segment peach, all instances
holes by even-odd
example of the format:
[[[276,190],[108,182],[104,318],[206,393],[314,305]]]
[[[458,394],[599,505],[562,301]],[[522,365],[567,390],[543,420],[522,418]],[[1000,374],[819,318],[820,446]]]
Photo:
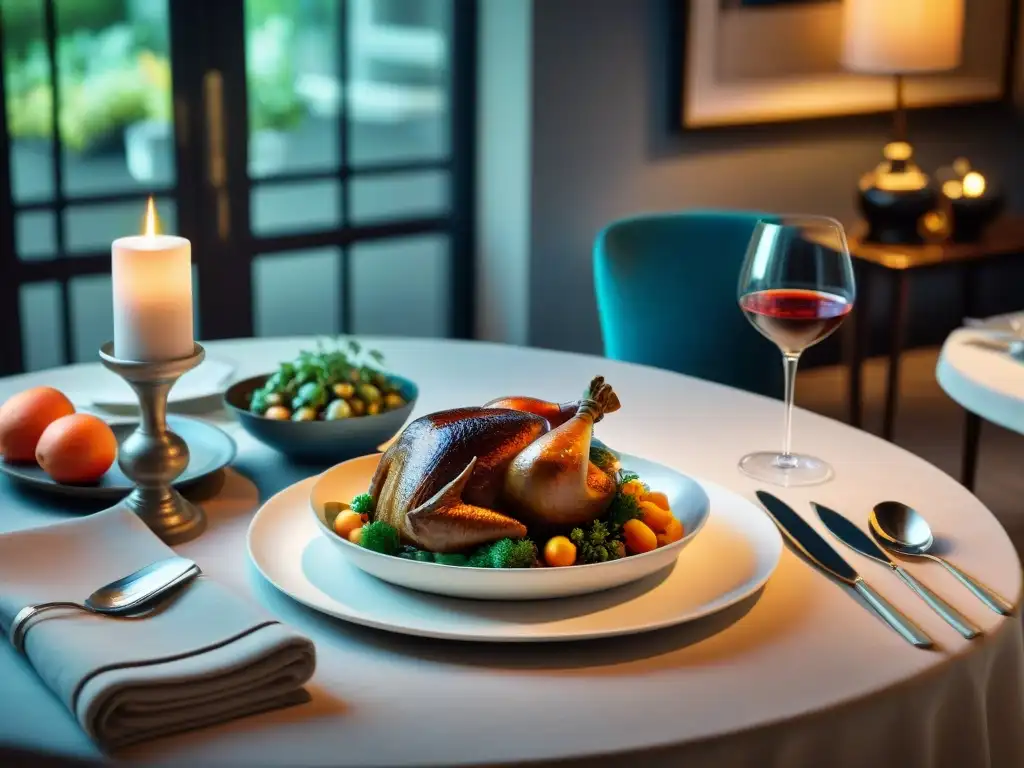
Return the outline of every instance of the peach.
[[[57,482],[67,484],[85,484],[95,482],[107,472],[115,460],[118,447],[116,437],[108,424],[92,414],[77,413],[64,416],[51,423],[44,431],[38,442],[35,455],[40,467]]]
[[[36,448],[42,434],[49,425],[60,418],[75,413],[74,407],[68,398],[58,390],[51,387],[40,386],[23,391],[9,398],[0,408],[0,454],[5,460],[13,462],[30,462],[35,460]]]

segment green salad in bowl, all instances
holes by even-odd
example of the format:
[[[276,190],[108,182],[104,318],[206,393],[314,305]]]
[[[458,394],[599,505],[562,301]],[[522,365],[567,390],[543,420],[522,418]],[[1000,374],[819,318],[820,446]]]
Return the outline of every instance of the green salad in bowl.
[[[321,345],[314,351],[301,351],[295,360],[281,363],[276,371],[267,378],[261,387],[251,392],[248,409],[251,413],[271,419],[297,421],[334,420],[374,415],[402,408],[408,404],[402,385],[404,380],[391,377],[375,366],[383,366],[384,356],[376,350],[365,351],[356,340],[348,340],[344,345],[328,350]]]
[[[279,363],[276,370],[237,382],[225,392],[225,404],[249,434],[270,447],[292,457],[307,460],[332,462],[376,451],[402,428],[412,411],[419,392],[413,381],[385,371],[383,355],[379,351],[366,349],[357,341],[343,339],[330,343],[319,342],[313,349],[300,349],[294,358]]]

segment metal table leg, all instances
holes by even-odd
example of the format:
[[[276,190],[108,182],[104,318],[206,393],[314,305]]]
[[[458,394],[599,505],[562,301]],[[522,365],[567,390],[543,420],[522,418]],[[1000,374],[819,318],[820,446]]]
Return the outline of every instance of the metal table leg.
[[[848,363],[848,417],[851,425],[858,428],[862,426],[862,372],[864,359],[869,339],[870,319],[870,297],[871,270],[862,267],[857,284],[857,299],[853,313],[853,323],[852,332],[848,337],[850,344],[850,353]]]
[[[965,409],[965,423],[964,438],[962,450],[962,484],[969,490],[974,490],[981,432],[982,420],[979,416]]]
[[[893,440],[899,389],[900,360],[903,347],[906,328],[909,299],[909,277],[907,271],[901,269],[896,275],[895,283],[893,289],[890,319],[891,325],[891,334],[885,409],[882,436],[889,441]]]

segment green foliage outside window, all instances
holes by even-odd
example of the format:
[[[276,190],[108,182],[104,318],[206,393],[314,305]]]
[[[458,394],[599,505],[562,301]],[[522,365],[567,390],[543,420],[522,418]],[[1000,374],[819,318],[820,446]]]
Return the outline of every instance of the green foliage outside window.
[[[60,81],[59,130],[64,146],[80,152],[118,137],[126,127],[147,120],[169,123],[172,118],[171,81],[166,16],[145,18],[161,0],[56,0],[58,34],[56,52]],[[296,94],[294,61],[297,46],[294,23],[299,0],[247,0],[247,17],[250,130],[286,130],[299,124],[307,114],[307,104]],[[40,0],[0,0],[3,17],[6,103],[9,135],[17,139],[50,139],[52,132],[53,89]],[[322,11],[331,5],[320,0],[313,4]],[[174,11],[174,0],[166,0],[170,13]],[[133,8],[147,14],[131,13]]]

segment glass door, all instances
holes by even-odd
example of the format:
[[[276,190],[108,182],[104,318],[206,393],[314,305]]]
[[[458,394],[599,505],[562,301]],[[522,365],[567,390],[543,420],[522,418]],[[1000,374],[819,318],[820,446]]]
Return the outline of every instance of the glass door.
[[[95,360],[97,347],[111,335],[109,244],[115,237],[138,231],[146,195],[155,196],[164,228],[192,239],[198,332],[201,338],[326,333],[471,336],[472,194],[475,2],[463,0],[0,0],[0,31],[3,35],[2,115],[0,119],[0,273],[0,322],[20,332],[0,334],[0,372]]]
[[[183,208],[181,164],[190,162],[176,147],[168,0],[1,0],[0,21],[3,42],[0,131],[0,205],[3,222],[0,249],[0,317],[5,331],[0,336],[0,368],[4,373],[96,358],[97,347],[111,336],[110,243],[116,236],[138,232],[147,195],[154,195],[167,232],[183,229],[189,216]]]
[[[226,64],[228,71],[244,70],[246,104],[229,107],[246,115],[244,133],[230,133],[226,144],[246,149],[230,168],[237,238],[230,275],[235,289],[247,293],[236,302],[239,310],[250,315],[255,336],[336,333],[442,336],[470,336],[470,238],[472,90],[459,78],[474,68],[468,44],[475,32],[472,4],[450,0],[245,0],[241,58]]]

